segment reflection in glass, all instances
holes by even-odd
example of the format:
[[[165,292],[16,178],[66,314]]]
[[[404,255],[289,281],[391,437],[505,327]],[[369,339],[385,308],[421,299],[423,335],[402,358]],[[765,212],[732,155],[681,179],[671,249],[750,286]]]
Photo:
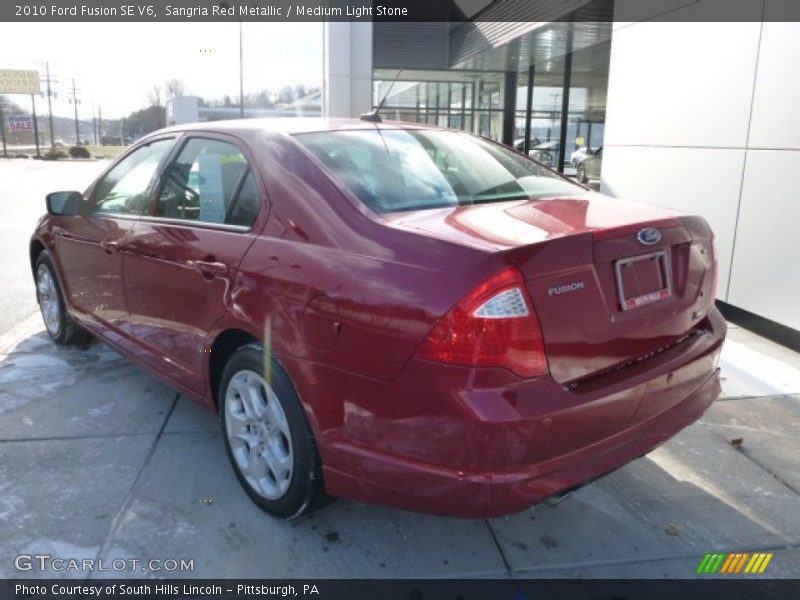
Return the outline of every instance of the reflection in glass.
[[[369,129],[299,134],[294,137],[323,162],[351,191],[358,199],[374,212],[381,213],[447,207],[513,200],[525,200],[580,193],[581,189],[560,177],[500,145],[455,132],[435,130],[389,130]]]

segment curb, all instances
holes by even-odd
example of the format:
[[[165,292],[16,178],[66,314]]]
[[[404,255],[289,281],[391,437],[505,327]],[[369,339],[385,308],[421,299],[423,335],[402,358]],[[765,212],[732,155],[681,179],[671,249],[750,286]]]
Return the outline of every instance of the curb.
[[[12,353],[13,349],[21,342],[32,335],[44,330],[44,325],[40,314],[37,312],[22,321],[0,337],[0,355],[6,355]]]

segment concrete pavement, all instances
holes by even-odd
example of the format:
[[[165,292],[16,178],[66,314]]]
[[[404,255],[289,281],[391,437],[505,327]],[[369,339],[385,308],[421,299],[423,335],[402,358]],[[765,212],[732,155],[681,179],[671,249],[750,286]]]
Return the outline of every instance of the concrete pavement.
[[[83,191],[108,164],[109,160],[87,161],[48,161],[0,158],[0,251],[0,332],[0,336],[25,318],[37,312],[34,286],[30,268],[28,241],[40,216],[46,212],[45,197],[49,192],[72,190]]]
[[[17,554],[47,553],[68,558],[194,560],[194,570],[168,573],[180,577],[538,577],[692,577],[704,553],[768,550],[776,553],[764,577],[800,577],[800,468],[796,459],[800,441],[800,356],[734,326],[723,356],[724,394],[701,421],[649,455],[576,492],[557,507],[543,505],[506,518],[472,521],[419,515],[338,500],[311,516],[288,523],[274,520],[256,508],[240,488],[229,468],[216,417],[152,379],[99,341],[81,348],[57,348],[48,341],[38,317],[30,318],[0,339],[0,577],[43,575],[39,571],[16,572],[13,561]],[[166,574],[137,566],[135,576],[162,576]],[[72,578],[80,574],[50,571],[47,575]]]

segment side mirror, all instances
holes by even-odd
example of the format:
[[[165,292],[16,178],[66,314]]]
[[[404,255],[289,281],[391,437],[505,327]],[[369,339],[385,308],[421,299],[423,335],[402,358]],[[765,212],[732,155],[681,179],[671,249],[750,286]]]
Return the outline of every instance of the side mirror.
[[[53,215],[68,216],[74,216],[80,214],[81,206],[84,201],[83,196],[80,192],[74,191],[64,191],[51,193],[46,196],[47,212]]]

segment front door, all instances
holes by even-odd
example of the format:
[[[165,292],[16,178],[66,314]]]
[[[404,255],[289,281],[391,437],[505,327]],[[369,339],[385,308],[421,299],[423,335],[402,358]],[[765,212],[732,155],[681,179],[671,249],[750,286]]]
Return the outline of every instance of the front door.
[[[125,289],[129,311],[128,333],[142,345],[142,359],[189,388],[202,392],[205,381],[205,345],[208,332],[225,311],[234,274],[243,256],[254,240],[252,229],[261,206],[260,184],[251,170],[244,150],[234,141],[223,136],[187,138],[174,160],[165,170],[148,214],[144,215],[127,239],[124,259]]]
[[[69,221],[69,225],[55,232],[56,251],[61,266],[65,292],[75,310],[104,328],[119,328],[124,321],[127,311],[123,290],[121,252],[124,248],[125,240],[145,206],[157,168],[175,142],[173,138],[157,140],[140,147],[121,160],[100,179],[89,193],[89,197],[82,215]]]

